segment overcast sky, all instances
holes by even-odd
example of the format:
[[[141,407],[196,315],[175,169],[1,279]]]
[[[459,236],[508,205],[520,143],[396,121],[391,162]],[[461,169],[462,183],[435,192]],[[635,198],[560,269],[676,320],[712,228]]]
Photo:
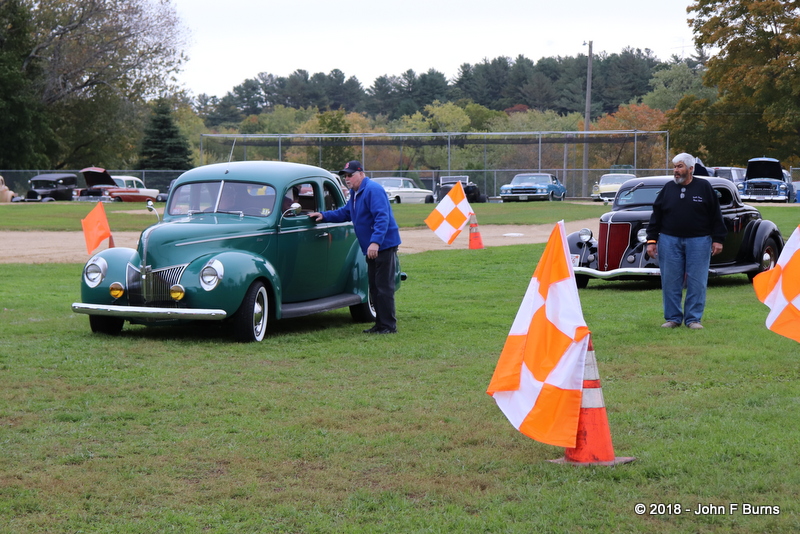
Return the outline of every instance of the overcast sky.
[[[684,57],[695,53],[686,10],[691,0],[415,0],[392,1],[370,0],[172,0],[188,32],[188,61],[178,80],[194,95],[205,94],[221,97],[248,78],[255,78],[261,71],[284,77],[299,69],[327,73],[338,68],[348,77],[355,76],[367,89],[379,75],[399,75],[412,68],[418,75],[433,68],[452,80],[462,63],[476,64],[502,55],[514,59],[521,54],[535,62],[542,57],[571,56],[589,52],[584,42],[593,41],[593,53],[617,53],[627,46],[650,50],[664,62],[674,54]]]

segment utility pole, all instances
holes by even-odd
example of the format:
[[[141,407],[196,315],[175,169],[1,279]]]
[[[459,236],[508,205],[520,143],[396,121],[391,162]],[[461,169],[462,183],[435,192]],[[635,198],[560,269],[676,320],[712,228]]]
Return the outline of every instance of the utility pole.
[[[592,41],[588,41],[589,48],[588,57],[587,74],[584,125],[584,132],[590,131],[591,113],[592,70]],[[588,173],[589,157],[588,135],[586,132],[584,135],[583,168],[583,174],[581,192],[582,197],[589,197],[588,186]],[[584,45],[588,43],[584,42]]]

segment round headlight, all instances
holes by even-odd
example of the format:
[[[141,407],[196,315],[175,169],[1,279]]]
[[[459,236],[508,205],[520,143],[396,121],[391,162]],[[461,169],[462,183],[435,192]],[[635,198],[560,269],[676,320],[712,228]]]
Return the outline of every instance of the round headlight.
[[[185,295],[185,291],[184,287],[179,284],[176,284],[170,287],[170,296],[173,300],[178,301],[182,300]]]
[[[108,266],[106,260],[101,257],[95,256],[88,261],[84,269],[84,279],[87,285],[91,288],[97,287],[102,281],[105,278]]]
[[[201,271],[200,276],[200,281],[201,285],[206,291],[210,291],[215,288],[224,275],[224,268],[221,262],[215,259],[206,264]]]
[[[738,185],[737,183],[737,187],[739,190],[743,190],[744,189],[744,185],[743,183],[739,183]]]
[[[581,241],[585,243],[590,241],[592,239],[593,235],[591,230],[587,228],[584,228],[579,231],[579,237]]]
[[[784,191],[788,188],[787,187],[786,184],[780,184],[779,188]]]
[[[109,293],[114,299],[118,299],[124,295],[124,289],[123,285],[119,282],[113,282],[109,287]]]
[[[647,232],[645,228],[641,228],[637,233],[637,238],[640,243],[645,243],[647,240]]]

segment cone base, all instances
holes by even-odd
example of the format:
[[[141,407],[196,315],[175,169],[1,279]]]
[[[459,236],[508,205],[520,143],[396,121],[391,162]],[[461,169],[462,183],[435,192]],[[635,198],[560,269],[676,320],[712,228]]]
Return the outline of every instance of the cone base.
[[[578,466],[611,466],[630,463],[636,460],[636,457],[615,457],[615,459],[611,461],[585,462],[576,462],[570,461],[565,458],[547,460],[552,463],[573,465]]]

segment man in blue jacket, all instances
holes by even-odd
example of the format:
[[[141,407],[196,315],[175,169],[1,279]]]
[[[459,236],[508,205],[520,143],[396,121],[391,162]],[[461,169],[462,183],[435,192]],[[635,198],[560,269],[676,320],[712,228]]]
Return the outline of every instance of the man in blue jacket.
[[[349,200],[345,206],[336,210],[310,213],[309,217],[317,222],[339,222],[352,221],[362,252],[366,255],[367,261],[370,297],[376,313],[376,324],[363,333],[388,334],[397,332],[394,300],[397,250],[401,242],[398,228],[385,189],[380,185],[370,180],[365,174],[363,167],[359,161],[350,161],[339,174],[344,176],[347,186],[351,188]]]

